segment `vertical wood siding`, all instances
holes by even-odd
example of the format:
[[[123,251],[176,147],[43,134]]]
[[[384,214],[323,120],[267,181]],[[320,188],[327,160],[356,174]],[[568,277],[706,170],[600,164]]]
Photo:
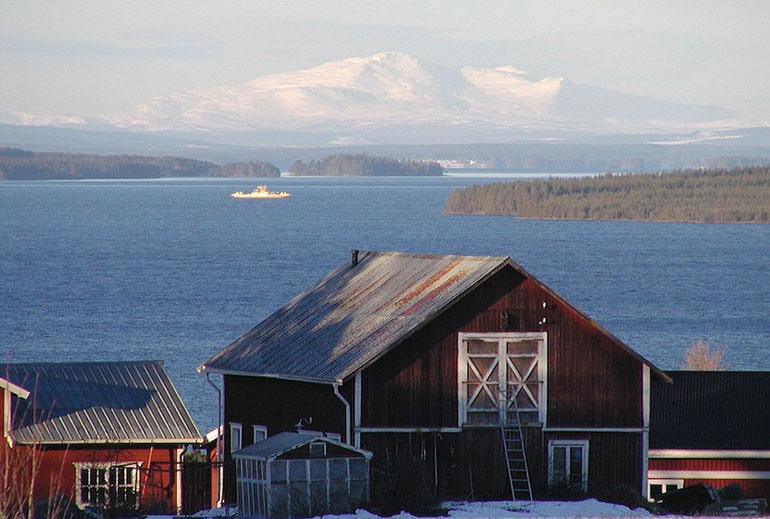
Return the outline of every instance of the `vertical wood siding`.
[[[556,300],[540,287],[511,268],[505,268],[362,373],[362,425],[384,427],[457,426],[457,333],[462,332],[548,332],[548,421],[550,427],[641,427],[641,367],[639,361],[617,346],[593,324]],[[518,324],[513,330],[503,330],[502,311],[508,312]]]
[[[35,485],[35,500],[45,499],[58,493],[73,496],[79,489],[75,487],[77,479],[75,463],[92,463],[107,462],[111,463],[132,462],[141,462],[140,488],[141,494],[140,506],[143,512],[168,513],[176,513],[176,481],[175,477],[176,463],[175,446],[141,446],[109,445],[101,448],[74,446],[67,448],[45,448],[40,458],[40,466]],[[16,446],[17,449],[28,449],[28,446]]]
[[[274,378],[251,377],[224,375],[224,425],[225,429],[224,458],[227,462],[224,468],[224,494],[226,502],[236,502],[235,469],[231,462],[229,424],[233,422],[242,424],[242,447],[253,444],[252,425],[266,425],[270,436],[283,431],[296,432],[295,424],[302,418],[312,418],[312,422],[305,429],[338,433],[345,439],[345,406],[334,394],[332,385],[293,381]],[[349,395],[351,390],[343,388]],[[348,401],[352,403],[352,397]]]
[[[362,426],[367,427],[457,427],[457,336],[459,332],[548,332],[548,426],[564,428],[638,428],[642,426],[642,368],[638,360],[619,347],[590,321],[561,303],[538,285],[511,268],[505,268],[362,373]],[[445,446],[438,461],[439,485],[456,496],[506,497],[508,490],[499,430],[495,428],[468,429],[460,433],[443,433],[438,444]],[[642,448],[641,433],[605,433],[561,435],[572,439],[589,439],[589,484],[591,489],[619,483],[641,488]],[[547,439],[538,427],[526,429],[527,450],[534,489],[541,494],[547,486]],[[374,451],[373,466],[386,470],[396,451],[409,450],[402,435],[366,434],[363,438],[363,447]],[[503,312],[508,314],[508,329],[504,329]]]
[[[649,460],[649,470],[711,471],[715,472],[730,471],[757,472],[770,472],[770,459],[670,459],[654,459]],[[719,489],[732,484],[740,485],[744,498],[764,498],[770,500],[770,479],[731,479],[715,474],[713,478],[708,479],[702,478],[684,478],[684,485],[702,484]]]

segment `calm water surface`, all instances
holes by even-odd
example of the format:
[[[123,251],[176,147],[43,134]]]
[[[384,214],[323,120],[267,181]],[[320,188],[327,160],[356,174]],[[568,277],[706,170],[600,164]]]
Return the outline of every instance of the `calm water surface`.
[[[0,351],[7,362],[162,359],[203,431],[215,427],[216,394],[194,368],[340,263],[349,260],[350,249],[386,250],[509,256],[664,370],[679,368],[685,348],[698,337],[724,347],[731,369],[770,371],[770,226],[616,222],[552,222],[440,214],[451,189],[501,178],[452,177],[448,178],[271,178],[270,189],[291,191],[295,196],[282,200],[235,200],[228,193],[253,188],[256,182],[242,179],[209,179],[0,183]]]

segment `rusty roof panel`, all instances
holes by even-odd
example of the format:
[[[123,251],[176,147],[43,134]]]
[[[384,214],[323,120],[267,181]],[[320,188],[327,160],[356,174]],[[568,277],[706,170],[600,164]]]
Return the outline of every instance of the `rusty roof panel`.
[[[348,261],[333,271],[316,285],[298,296],[202,365],[200,369],[212,371],[275,374],[330,381],[346,378],[422,326],[429,317],[436,314],[505,264],[510,259],[503,257],[443,256],[387,252],[360,252],[358,265],[352,267]]]
[[[138,361],[134,362],[45,363],[7,364],[7,375],[12,382],[30,391],[28,399],[17,399],[13,412],[12,435],[14,440],[20,443],[74,443],[127,442],[160,443],[176,442],[193,443],[201,440],[201,435],[168,375],[161,361]]]

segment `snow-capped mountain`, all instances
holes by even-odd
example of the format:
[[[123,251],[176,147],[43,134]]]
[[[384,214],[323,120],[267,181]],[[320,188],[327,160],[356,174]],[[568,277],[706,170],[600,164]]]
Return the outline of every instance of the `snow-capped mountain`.
[[[733,111],[716,107],[679,104],[575,83],[561,77],[541,77],[507,65],[496,68],[463,67],[455,68],[440,67],[401,52],[383,52],[372,56],[345,59],[302,70],[264,76],[239,85],[196,89],[156,98],[125,113],[88,118],[44,112],[30,113],[0,110],[0,124],[61,127],[100,131],[105,129],[171,133],[221,142],[275,145],[375,144],[493,142],[535,138],[547,139],[614,134],[694,134],[746,125]]]
[[[85,120],[79,116],[62,114],[48,111],[42,111],[26,112],[14,110],[4,110],[0,109],[0,124],[5,124],[21,126],[78,126],[86,124]]]
[[[625,133],[676,131],[731,126],[738,118],[737,114],[723,108],[677,104],[575,83],[560,77],[539,77],[510,66],[491,68],[464,67],[457,69],[438,67],[401,52],[384,52],[369,57],[344,59],[303,70],[265,76],[240,85],[198,89],[156,98],[127,112],[107,119],[118,127],[149,131],[177,130],[238,131],[264,130],[330,132],[348,136],[363,135],[376,141],[377,128],[404,128],[410,133],[451,129],[465,133],[470,141],[476,134],[503,133],[507,131],[530,132],[555,132]]]

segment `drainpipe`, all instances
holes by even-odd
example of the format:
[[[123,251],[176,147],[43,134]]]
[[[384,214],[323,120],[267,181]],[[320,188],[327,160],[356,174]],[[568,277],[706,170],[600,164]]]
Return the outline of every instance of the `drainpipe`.
[[[222,402],[222,391],[210,379],[210,374],[207,372],[205,373],[207,382],[211,385],[218,394],[218,409],[217,440],[217,488],[218,492],[217,499],[217,507],[223,507],[223,501],[223,447],[222,437],[223,429]]]
[[[345,408],[346,427],[345,430],[345,443],[351,446],[350,435],[351,413],[351,407],[349,402],[343,397],[339,391],[339,388],[341,384],[341,381],[337,381],[332,384],[334,393],[337,398],[344,404]]]

